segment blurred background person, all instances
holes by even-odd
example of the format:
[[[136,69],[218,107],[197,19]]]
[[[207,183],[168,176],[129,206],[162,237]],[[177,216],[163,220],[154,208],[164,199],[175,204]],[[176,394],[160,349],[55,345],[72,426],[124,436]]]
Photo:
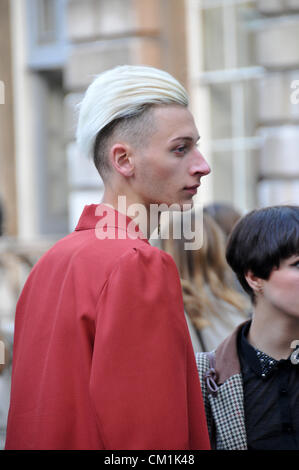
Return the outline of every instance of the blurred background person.
[[[211,216],[215,220],[222,230],[226,238],[228,237],[232,229],[235,224],[241,217],[240,212],[235,209],[231,204],[220,202],[216,202],[208,204],[204,208],[204,212]]]
[[[6,432],[6,426],[9,404],[10,379],[11,369],[11,345],[1,330],[0,332],[0,448],[4,447]]]
[[[222,230],[226,242],[234,226],[241,217],[242,215],[232,204],[221,202],[217,202],[208,204],[204,208],[204,212],[210,215],[215,221]],[[245,292],[238,279],[234,272],[232,270],[232,275],[234,279],[234,287],[239,291],[245,295]]]
[[[181,280],[186,317],[193,345],[195,351],[207,351],[213,349],[240,323],[249,318],[251,304],[248,297],[238,292],[235,287],[233,274],[225,259],[225,237],[223,232],[214,220],[207,214],[203,213],[203,237],[202,246],[195,250],[186,250],[184,246],[187,241],[182,226],[182,219],[179,213],[171,213],[169,221],[169,238],[163,239],[166,229],[162,223],[160,247],[172,256],[178,268]],[[192,210],[192,218],[201,216],[196,210]],[[177,239],[173,237],[173,233],[181,233],[181,237]],[[176,227],[181,224],[181,231]]]
[[[5,440],[6,425],[9,403],[10,375],[11,371],[10,367],[11,363],[11,344],[2,328],[1,317],[1,311],[5,305],[7,293],[5,287],[7,287],[3,281],[4,275],[7,273],[5,259],[3,259],[3,255],[0,254],[0,448],[3,448]],[[0,200],[0,237],[2,236],[3,232],[4,215],[3,210],[3,205]]]

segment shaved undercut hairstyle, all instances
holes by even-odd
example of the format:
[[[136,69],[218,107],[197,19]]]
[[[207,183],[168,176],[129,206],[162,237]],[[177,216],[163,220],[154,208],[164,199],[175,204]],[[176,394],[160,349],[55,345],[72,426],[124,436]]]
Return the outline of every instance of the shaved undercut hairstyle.
[[[154,121],[152,113],[154,105],[164,105],[175,104],[188,107],[188,95],[183,86],[167,72],[148,66],[138,66],[122,65],[104,72],[97,76],[88,88],[82,101],[79,105],[79,116],[76,136],[78,145],[81,153],[94,160],[95,165],[104,181],[110,170],[108,158],[108,145],[115,136],[126,139],[134,146],[146,145],[146,139],[154,130]]]

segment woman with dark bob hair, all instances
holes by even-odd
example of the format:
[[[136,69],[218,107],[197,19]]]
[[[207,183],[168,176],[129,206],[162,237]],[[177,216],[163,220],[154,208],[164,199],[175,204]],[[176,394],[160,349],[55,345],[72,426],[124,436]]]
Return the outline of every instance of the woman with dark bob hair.
[[[226,251],[227,260],[246,292],[250,295],[253,305],[252,318],[238,326],[233,333],[220,344],[214,352],[197,354],[197,363],[202,386],[211,441],[214,449],[282,450],[299,450],[299,356],[297,348],[299,344],[299,206],[284,205],[269,207],[253,211],[242,218],[235,226],[229,238]]]

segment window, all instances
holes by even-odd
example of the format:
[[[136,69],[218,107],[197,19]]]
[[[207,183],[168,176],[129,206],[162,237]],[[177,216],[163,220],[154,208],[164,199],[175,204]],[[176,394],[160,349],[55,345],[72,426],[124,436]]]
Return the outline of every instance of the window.
[[[37,15],[37,25],[38,29],[37,40],[39,44],[49,43],[54,42],[57,38],[57,33],[56,28],[57,30],[55,14],[56,13],[55,8],[55,0],[39,0],[36,5],[38,10]]]
[[[27,4],[27,20],[28,42],[28,63],[31,68],[37,70],[41,69],[45,70],[58,68],[64,65],[68,51],[68,45],[65,32],[66,24],[65,16],[66,14],[66,0],[26,0]]]
[[[299,105],[290,101],[292,81],[298,79],[299,67],[298,39],[299,35],[299,0],[293,0],[209,0],[187,0],[189,59],[189,88],[193,110],[202,138],[201,149],[211,165],[212,172],[206,192],[206,199],[230,202],[243,213],[257,206],[282,203],[298,203],[299,185],[299,161],[297,155],[299,135]]]
[[[189,0],[187,3],[188,15],[190,78],[191,97],[195,100],[194,105],[195,117],[198,117],[199,132],[203,137],[203,144],[207,140],[202,149],[212,167],[212,189],[209,195],[210,199],[233,203],[240,211],[245,211],[255,205],[255,191],[252,186],[256,169],[256,150],[260,147],[261,138],[255,134],[256,119],[255,108],[256,80],[264,75],[264,68],[254,65],[254,40],[253,33],[246,25],[248,20],[256,14],[255,1],[233,0]],[[201,126],[205,129],[202,133]]]
[[[62,72],[58,71],[48,71],[36,74],[35,88],[36,87],[35,103],[38,120],[35,131],[36,141],[36,161],[39,185],[38,191],[39,195],[38,201],[39,209],[39,232],[43,235],[63,234],[67,233],[68,207],[68,196],[67,163],[64,136],[64,93],[62,83]]]

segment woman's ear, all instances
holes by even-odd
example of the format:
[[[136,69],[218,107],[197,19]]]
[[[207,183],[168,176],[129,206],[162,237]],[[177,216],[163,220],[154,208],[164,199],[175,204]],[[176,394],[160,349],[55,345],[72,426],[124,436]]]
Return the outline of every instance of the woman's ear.
[[[262,278],[255,276],[251,270],[250,270],[245,274],[245,278],[248,284],[254,292],[255,295],[259,295],[258,294],[262,295],[263,293],[264,280]]]
[[[119,173],[126,177],[132,176],[134,172],[134,160],[132,150],[128,144],[124,143],[116,143],[111,147],[110,152],[110,161],[112,165],[116,170]]]

